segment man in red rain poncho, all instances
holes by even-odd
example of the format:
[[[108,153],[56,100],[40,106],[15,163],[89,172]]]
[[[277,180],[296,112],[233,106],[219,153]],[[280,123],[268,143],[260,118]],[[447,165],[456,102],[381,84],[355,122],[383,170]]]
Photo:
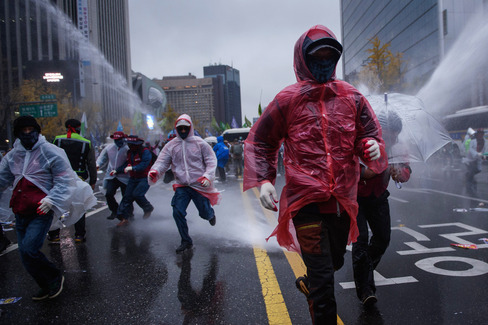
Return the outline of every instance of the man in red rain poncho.
[[[343,49],[332,32],[324,26],[317,25],[302,35],[296,43],[294,50],[294,69],[298,82],[282,90],[267,107],[258,121],[252,128],[245,142],[245,152],[244,191],[253,187],[261,187],[260,198],[263,207],[276,211],[278,199],[274,185],[276,176],[277,156],[280,146],[284,140],[284,159],[286,182],[281,195],[278,226],[270,236],[277,236],[278,243],[289,250],[300,251],[307,269],[307,276],[297,279],[297,286],[307,297],[313,324],[336,324],[337,311],[334,293],[334,271],[343,266],[346,244],[356,240],[358,231],[355,219],[359,208],[356,199],[359,176],[359,157],[373,171],[379,174],[388,166],[380,126],[372,109],[366,99],[351,85],[335,78],[335,69]]]
[[[181,244],[175,251],[179,253],[192,248],[192,240],[189,234],[186,218],[186,210],[190,202],[193,201],[201,218],[209,221],[213,227],[216,223],[216,218],[212,206],[220,202],[221,195],[213,185],[217,163],[217,159],[211,146],[200,137],[195,136],[190,115],[182,114],[175,123],[177,137],[166,144],[149,172],[148,177],[149,184],[153,185],[170,167],[173,172],[177,183],[172,186],[175,192],[172,202],[174,219],[181,237]]]

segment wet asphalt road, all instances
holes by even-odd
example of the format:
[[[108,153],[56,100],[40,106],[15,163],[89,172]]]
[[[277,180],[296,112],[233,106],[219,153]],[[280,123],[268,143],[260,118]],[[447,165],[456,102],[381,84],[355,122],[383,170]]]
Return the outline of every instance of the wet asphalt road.
[[[226,185],[218,184],[223,193],[223,202],[215,208],[218,223],[214,228],[198,216],[195,208],[190,204],[188,219],[194,246],[192,251],[179,255],[175,253],[179,238],[171,213],[170,203],[172,195],[171,187],[162,183],[149,190],[148,198],[157,208],[149,220],[141,220],[142,211],[135,207],[135,220],[128,228],[118,229],[115,221],[106,220],[109,211],[104,208],[102,195],[97,209],[87,219],[87,243],[74,244],[73,229],[63,229],[61,245],[44,245],[43,250],[47,256],[65,271],[65,289],[57,299],[34,303],[29,297],[37,291],[36,285],[23,268],[14,244],[0,258],[0,298],[23,297],[18,302],[1,306],[0,324],[141,324],[311,324],[304,296],[294,286],[295,273],[281,249],[271,240],[267,244],[264,239],[274,227],[265,216],[253,191],[241,192],[240,182],[230,178]],[[444,173],[433,167],[429,173],[418,170],[415,177],[401,189],[390,186],[391,198],[392,242],[376,272],[378,302],[375,309],[366,310],[360,305],[352,285],[351,251],[346,252],[344,267],[336,273],[336,295],[339,317],[344,324],[482,324],[488,322],[488,245],[479,239],[488,237],[488,211],[453,212],[454,208],[472,208],[485,199],[488,205],[488,171],[478,175],[480,200],[471,200],[463,194],[462,172]],[[272,266],[272,272],[260,273],[263,261],[252,247],[260,245]],[[452,247],[452,243],[477,245],[477,250]],[[268,284],[274,277],[277,282],[279,295]],[[269,296],[283,297],[274,305],[269,302]],[[6,235],[15,242],[15,233],[9,230]],[[279,177],[277,187],[281,189],[283,179]],[[284,312],[278,307],[285,306]]]

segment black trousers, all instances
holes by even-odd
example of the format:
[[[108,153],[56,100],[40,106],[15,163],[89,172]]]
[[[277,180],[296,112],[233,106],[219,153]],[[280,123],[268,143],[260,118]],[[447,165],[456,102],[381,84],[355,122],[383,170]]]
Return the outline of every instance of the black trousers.
[[[377,198],[373,196],[367,197],[358,197],[359,209],[357,219],[357,223],[359,231],[359,235],[356,242],[352,246],[352,254],[353,270],[357,296],[361,300],[376,292],[374,281],[373,271],[379,263],[389,244],[391,232],[391,226],[388,197],[390,193],[386,190],[381,196]],[[372,235],[369,240],[369,235],[368,224],[371,229]]]
[[[308,208],[306,212],[302,208],[293,219],[299,243],[301,247],[302,257],[307,269],[307,275],[309,282],[309,293],[308,298],[309,310],[312,318],[313,324],[337,324],[337,307],[334,292],[334,272],[343,266],[350,224],[349,216],[344,212],[339,216],[336,214],[330,214],[310,213]]]

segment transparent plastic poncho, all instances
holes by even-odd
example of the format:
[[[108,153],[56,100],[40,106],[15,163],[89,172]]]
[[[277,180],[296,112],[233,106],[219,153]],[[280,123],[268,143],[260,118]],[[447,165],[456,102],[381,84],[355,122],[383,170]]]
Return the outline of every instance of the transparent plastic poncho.
[[[6,191],[10,186],[14,189],[23,176],[47,194],[46,198],[51,203],[54,214],[53,222],[51,230],[74,224],[90,208],[96,204],[96,199],[89,184],[81,180],[72,169],[68,159],[64,150],[46,141],[44,136],[40,135],[37,142],[31,150],[26,150],[17,138],[14,144],[14,148],[4,157],[0,163],[0,191],[4,192],[3,195],[9,195],[8,200],[2,200],[2,204],[10,200],[11,191]]]
[[[306,36],[324,34],[336,38],[326,27],[318,25],[302,35],[295,45],[294,56],[294,68],[298,82],[282,90],[269,104],[257,122],[253,126],[245,142],[245,164],[243,190],[259,186],[266,181],[275,184],[278,152],[284,142],[284,160],[286,183],[280,195],[278,225],[271,236],[277,236],[278,244],[292,251],[300,251],[292,219],[301,208],[309,203],[326,201],[333,195],[350,216],[351,224],[348,242],[355,241],[358,234],[356,219],[358,209],[357,198],[357,185],[359,178],[359,165],[358,158],[364,158],[364,139],[375,139],[380,146],[382,158],[366,164],[376,173],[380,173],[388,166],[379,123],[367,100],[353,87],[348,83],[335,79],[335,74],[327,83],[319,83],[314,79],[305,62],[303,51],[303,44]]]

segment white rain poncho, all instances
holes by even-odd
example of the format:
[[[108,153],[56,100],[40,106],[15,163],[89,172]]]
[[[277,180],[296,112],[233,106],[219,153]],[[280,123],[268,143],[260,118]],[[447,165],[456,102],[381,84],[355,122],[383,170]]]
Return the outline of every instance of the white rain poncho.
[[[73,170],[64,150],[46,141],[44,136],[40,135],[38,140],[31,150],[26,150],[17,138],[14,144],[14,148],[4,157],[0,163],[0,191],[4,191],[11,186],[14,188],[23,176],[48,195],[46,197],[52,205],[54,216],[51,230],[56,229],[73,224],[80,219],[85,212],[96,204],[96,199],[91,188],[88,183],[82,181]],[[3,203],[8,200],[2,200]],[[6,191],[3,195],[7,195]]]
[[[170,168],[174,172],[176,184],[172,187],[176,188],[183,186],[188,186],[194,189],[209,199],[212,206],[220,202],[221,195],[214,186],[215,172],[217,165],[217,159],[211,146],[204,140],[200,137],[194,135],[194,131],[190,116],[186,114],[182,114],[175,123],[182,119],[187,120],[190,124],[190,130],[187,138],[183,140],[176,131],[177,136],[166,144],[151,169],[158,171],[160,176]],[[211,184],[207,187],[203,187],[198,180],[202,176],[208,179]]]
[[[128,184],[129,179],[129,175],[124,173],[122,174],[116,174],[112,176],[110,174],[111,171],[116,169],[122,165],[127,161],[127,152],[129,149],[127,145],[125,145],[119,149],[115,144],[110,144],[103,149],[98,158],[96,164],[102,168],[107,164],[106,174],[104,178],[104,188],[106,188],[106,183],[105,181],[116,178],[124,184]]]

